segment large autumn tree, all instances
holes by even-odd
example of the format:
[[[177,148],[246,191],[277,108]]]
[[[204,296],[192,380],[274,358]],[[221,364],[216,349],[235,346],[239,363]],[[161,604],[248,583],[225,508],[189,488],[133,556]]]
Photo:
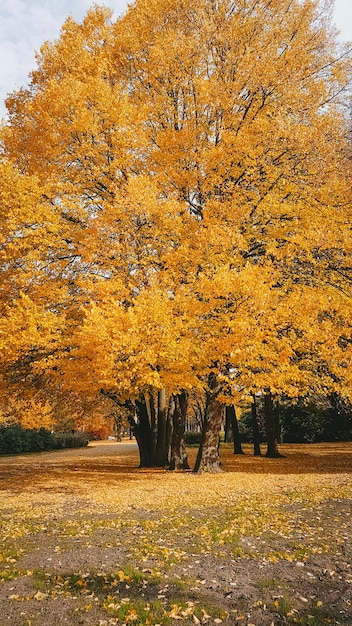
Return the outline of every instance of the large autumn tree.
[[[130,6],[125,16],[112,23],[107,9],[94,8],[80,25],[68,18],[57,42],[43,46],[29,86],[8,98],[9,124],[3,130],[4,155],[26,176],[32,176],[44,188],[48,211],[41,263],[48,262],[45,309],[57,331],[50,350],[32,365],[38,376],[48,376],[81,393],[96,391],[122,402],[155,398],[165,389],[169,398],[183,398],[189,388],[204,389],[207,399],[203,436],[196,469],[218,469],[217,435],[222,417],[222,402],[238,395],[264,389],[293,395],[315,385],[348,390],[350,354],[350,256],[351,200],[348,179],[351,165],[347,135],[346,94],[350,79],[349,50],[338,48],[331,25],[330,2],[313,1],[141,0]],[[154,446],[157,433],[149,405],[149,439]],[[51,211],[60,227],[51,232]],[[34,305],[42,291],[33,290]],[[24,354],[31,347],[18,341]]]

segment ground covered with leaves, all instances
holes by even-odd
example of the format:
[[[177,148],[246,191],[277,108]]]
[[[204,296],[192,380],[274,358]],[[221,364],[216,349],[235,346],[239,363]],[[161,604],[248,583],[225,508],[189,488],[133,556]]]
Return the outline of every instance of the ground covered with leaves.
[[[249,448],[245,456],[234,456],[229,445],[222,448],[223,474],[209,475],[138,469],[138,455],[134,442],[93,443],[85,449],[0,458],[1,541],[0,546],[0,626],[75,626],[209,624],[235,624],[251,626],[352,624],[352,444],[327,444],[281,447],[286,458],[274,460],[252,457]],[[196,450],[190,450],[191,460]]]

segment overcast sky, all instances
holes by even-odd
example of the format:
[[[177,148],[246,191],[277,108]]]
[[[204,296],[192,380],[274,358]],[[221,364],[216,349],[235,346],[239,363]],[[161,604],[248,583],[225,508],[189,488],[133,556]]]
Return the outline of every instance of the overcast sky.
[[[70,14],[76,21],[81,21],[88,8],[93,4],[92,0],[0,0],[0,118],[5,114],[4,99],[8,93],[19,88],[28,82],[28,74],[35,66],[35,51],[39,51],[43,42],[57,38],[65,18]],[[352,0],[335,0],[335,9],[334,16],[335,22],[341,32],[341,39],[352,41]],[[127,0],[103,0],[96,3],[109,5],[117,15],[123,13],[127,5]]]

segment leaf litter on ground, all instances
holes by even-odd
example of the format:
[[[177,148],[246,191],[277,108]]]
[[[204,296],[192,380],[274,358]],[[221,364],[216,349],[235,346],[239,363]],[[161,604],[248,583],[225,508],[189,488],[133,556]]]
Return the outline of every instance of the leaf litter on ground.
[[[350,539],[352,528],[351,509],[352,444],[322,444],[311,446],[283,446],[284,459],[274,460],[252,457],[248,448],[245,458],[233,456],[230,446],[222,446],[223,473],[215,475],[137,469],[137,453],[134,443],[108,444],[93,443],[86,449],[0,458],[1,492],[0,598],[9,617],[0,617],[0,624],[25,624],[25,619],[34,624],[52,626],[59,617],[69,623],[95,626],[100,621],[138,624],[209,623],[269,625],[273,624],[352,624],[352,581]]]

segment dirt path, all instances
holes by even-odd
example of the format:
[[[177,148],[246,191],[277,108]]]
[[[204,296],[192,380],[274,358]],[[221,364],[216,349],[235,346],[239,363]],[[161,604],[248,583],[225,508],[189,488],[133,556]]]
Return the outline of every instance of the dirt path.
[[[123,465],[130,465],[129,460],[137,461],[138,457],[138,448],[135,440],[124,440],[122,442],[108,441],[91,441],[87,447],[80,448],[38,453],[31,453],[20,455],[12,455],[0,456],[0,469],[1,477],[6,477],[7,473],[26,471],[26,468],[34,469],[39,468],[50,471],[52,469],[59,468],[68,469],[75,466],[79,463],[89,466],[92,460],[103,460],[104,463],[113,463],[123,459]]]

